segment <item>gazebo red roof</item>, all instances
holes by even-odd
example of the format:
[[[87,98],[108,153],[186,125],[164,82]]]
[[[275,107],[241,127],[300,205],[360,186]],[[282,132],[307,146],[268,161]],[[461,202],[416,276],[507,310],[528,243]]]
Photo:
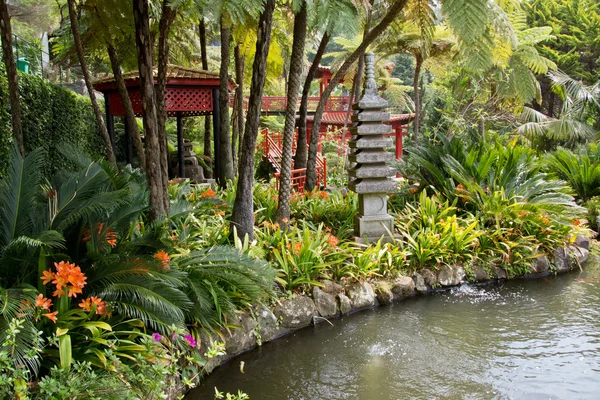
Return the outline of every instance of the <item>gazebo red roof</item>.
[[[168,65],[166,75],[167,77],[165,99],[166,112],[169,117],[181,116],[186,117],[212,114],[213,108],[213,91],[219,88],[220,82],[219,73],[174,65]],[[103,93],[110,107],[111,116],[123,117],[125,113],[113,74],[93,81],[94,89]],[[137,70],[124,73],[123,75],[136,116],[142,117],[142,110],[139,73]],[[229,83],[229,91],[233,90],[237,86],[230,78]],[[156,83],[158,68],[154,67],[153,74]]]

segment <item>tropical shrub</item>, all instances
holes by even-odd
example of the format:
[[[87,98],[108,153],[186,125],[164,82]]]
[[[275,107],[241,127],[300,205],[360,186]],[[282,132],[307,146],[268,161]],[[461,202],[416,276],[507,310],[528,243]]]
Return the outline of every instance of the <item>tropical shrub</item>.
[[[342,263],[347,256],[338,246],[338,238],[331,234],[329,228],[325,228],[322,224],[315,226],[305,221],[301,227],[292,227],[286,232],[282,232],[278,226],[270,226],[261,233],[257,234],[258,245],[265,249],[265,253],[270,255],[270,259],[279,271],[279,282],[286,291],[301,291],[307,289],[309,285],[321,285],[317,280],[329,277],[329,272],[338,264]]]
[[[351,257],[340,265],[333,266],[332,271],[332,277],[337,280],[347,279],[355,281],[362,281],[372,278],[392,278],[401,272],[406,269],[408,253],[401,248],[391,243],[383,243],[380,239],[377,243],[367,246],[353,243],[348,245],[347,250]]]
[[[600,147],[595,143],[589,145],[577,154],[569,150],[561,148],[552,153],[547,155],[544,159],[544,164],[548,171],[554,174],[560,179],[566,181],[573,190],[579,200],[585,202],[595,196],[600,195]]]
[[[322,191],[315,191],[302,194],[297,194],[292,197],[290,203],[291,215],[294,220],[310,222],[315,225],[322,224],[330,229],[332,233],[341,240],[346,240],[353,237],[354,221],[354,217],[358,204],[358,196],[352,192],[345,194],[339,191],[328,192]]]

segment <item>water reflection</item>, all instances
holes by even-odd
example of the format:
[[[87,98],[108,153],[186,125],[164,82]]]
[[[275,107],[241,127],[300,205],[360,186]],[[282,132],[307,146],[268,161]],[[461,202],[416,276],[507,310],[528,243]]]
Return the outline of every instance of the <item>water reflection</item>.
[[[334,325],[324,324],[298,332],[292,336],[267,344],[262,348],[243,355],[217,370],[197,389],[188,396],[190,400],[211,399],[215,386],[226,391],[244,390],[253,400],[286,399],[377,399],[594,399],[600,399],[600,268],[590,268],[586,272],[539,280],[510,282],[500,287],[460,287],[448,293],[413,299],[387,307],[332,321]],[[245,375],[239,371],[239,361],[245,361]]]

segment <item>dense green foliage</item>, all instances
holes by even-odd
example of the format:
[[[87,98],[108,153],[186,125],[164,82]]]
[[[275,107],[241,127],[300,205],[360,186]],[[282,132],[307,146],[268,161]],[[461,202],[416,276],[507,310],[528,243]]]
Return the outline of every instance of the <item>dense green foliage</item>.
[[[26,152],[40,147],[46,150],[43,165],[44,176],[49,178],[61,170],[72,170],[74,165],[62,156],[60,150],[66,143],[81,149],[95,158],[105,155],[103,149],[104,144],[98,132],[95,119],[89,98],[75,94],[70,90],[50,83],[40,78],[24,74],[19,74],[19,79],[23,125],[23,132]],[[0,63],[0,176],[4,175],[10,158],[11,146],[10,109],[8,87],[4,65]]]

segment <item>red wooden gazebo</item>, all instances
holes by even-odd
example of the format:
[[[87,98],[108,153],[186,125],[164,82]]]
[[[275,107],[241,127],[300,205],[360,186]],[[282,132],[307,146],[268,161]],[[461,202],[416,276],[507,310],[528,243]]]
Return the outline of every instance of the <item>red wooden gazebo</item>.
[[[177,144],[179,167],[179,176],[184,178],[183,143],[183,134],[182,117],[207,116],[212,115],[213,119],[214,153],[215,157],[214,168],[216,177],[221,167],[218,156],[220,144],[218,132],[220,128],[219,105],[219,89],[220,81],[218,72],[213,72],[178,66],[169,65],[167,69],[167,78],[165,94],[165,104],[167,116],[177,118]],[[103,93],[105,99],[107,127],[114,147],[114,117],[125,118],[125,112],[113,75],[94,81],[94,89]],[[136,118],[143,115],[139,71],[132,71],[123,74]],[[133,147],[130,135],[126,128],[126,140],[127,148],[126,157],[128,164],[132,162]],[[155,86],[158,71],[155,67],[153,71]],[[235,84],[230,80],[229,85],[229,91],[235,88]]]

